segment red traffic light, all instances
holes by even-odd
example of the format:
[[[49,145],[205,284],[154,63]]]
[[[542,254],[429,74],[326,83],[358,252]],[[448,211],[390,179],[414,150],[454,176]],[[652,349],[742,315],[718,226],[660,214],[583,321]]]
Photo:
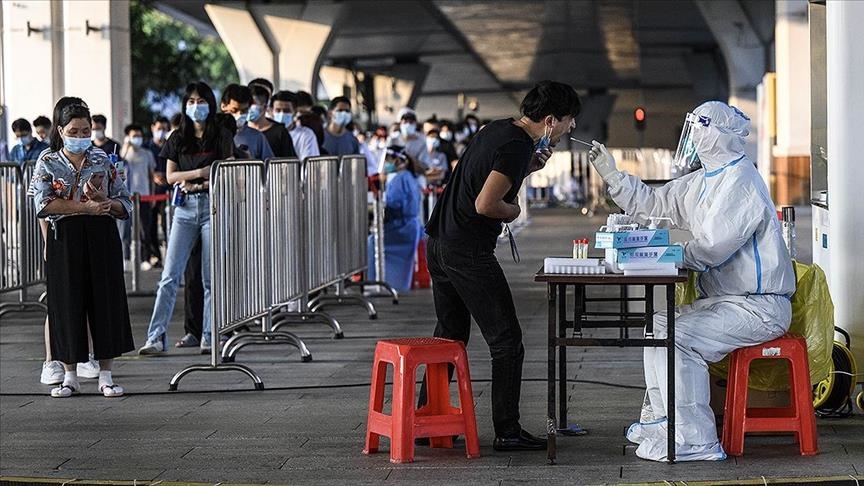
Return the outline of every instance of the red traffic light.
[[[645,122],[646,118],[646,112],[644,108],[642,107],[636,107],[633,114],[635,122],[640,123]]]

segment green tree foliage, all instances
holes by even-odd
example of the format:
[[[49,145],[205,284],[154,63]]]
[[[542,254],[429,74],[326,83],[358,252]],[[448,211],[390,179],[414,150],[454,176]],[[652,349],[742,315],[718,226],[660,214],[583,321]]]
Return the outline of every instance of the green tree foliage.
[[[239,76],[232,59],[220,39],[203,35],[187,24],[181,22],[159,11],[147,4],[146,0],[133,0],[130,4],[130,23],[132,78],[133,120],[146,125],[157,114],[165,111],[171,113],[178,112],[180,108],[177,97],[181,96],[186,85],[192,81],[203,80],[216,90],[230,83],[239,83]]]

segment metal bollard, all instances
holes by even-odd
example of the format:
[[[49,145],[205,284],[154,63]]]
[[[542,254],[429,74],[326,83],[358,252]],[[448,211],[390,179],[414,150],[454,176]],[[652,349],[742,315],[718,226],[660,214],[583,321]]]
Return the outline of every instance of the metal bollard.
[[[383,191],[380,191],[373,196],[373,242],[374,248],[376,280],[386,282],[385,269],[384,240],[384,214]]]
[[[136,192],[132,196],[133,211],[132,220],[130,250],[130,258],[132,266],[131,272],[132,274],[132,292],[139,292],[139,273],[141,260],[140,247],[140,235],[141,231],[140,218],[140,194]]]

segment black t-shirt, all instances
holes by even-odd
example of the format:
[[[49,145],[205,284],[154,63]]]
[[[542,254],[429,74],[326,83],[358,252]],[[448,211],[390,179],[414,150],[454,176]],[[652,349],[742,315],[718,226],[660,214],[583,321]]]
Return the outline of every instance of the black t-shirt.
[[[282,123],[273,122],[269,128],[262,132],[267,140],[272,150],[275,157],[296,157],[296,153],[293,142],[289,132]]]
[[[481,249],[494,250],[503,220],[489,218],[478,214],[475,209],[475,202],[490,173],[494,170],[507,176],[512,182],[512,186],[504,198],[504,202],[513,203],[527,173],[534,147],[533,139],[521,128],[513,125],[513,119],[503,119],[489,123],[475,136],[462,155],[441,198],[435,207],[426,228],[426,234],[452,244],[479,245]]]
[[[216,161],[231,158],[233,154],[233,135],[225,128],[219,130],[214,140],[206,147],[203,139],[195,139],[195,145],[196,149],[188,153],[184,151],[182,142],[183,136],[179,130],[175,130],[163,146],[160,156],[177,163],[180,171],[190,171],[208,166]],[[196,184],[203,183],[204,179],[199,178],[188,182]]]

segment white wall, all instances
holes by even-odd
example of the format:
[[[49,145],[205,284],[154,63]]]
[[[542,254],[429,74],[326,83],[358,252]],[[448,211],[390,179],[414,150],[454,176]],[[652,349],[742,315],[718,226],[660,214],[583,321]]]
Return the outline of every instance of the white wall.
[[[109,119],[108,134],[115,138],[122,138],[122,128],[131,121],[131,66],[129,48],[129,0],[69,0],[51,2],[42,0],[3,0],[2,5],[3,21],[3,79],[2,102],[7,108],[7,126],[3,127],[13,142],[9,125],[16,118],[24,117],[31,121],[38,115],[52,116],[53,105],[60,96],[78,96],[86,101],[93,114],[102,113]],[[27,21],[32,27],[44,31],[27,33]],[[102,30],[86,32],[87,21],[93,27]]]
[[[129,2],[125,0],[64,0],[63,5],[63,49],[66,66],[64,78],[65,95],[79,97],[86,101],[92,115],[101,114],[108,118],[107,135],[118,141],[123,140],[123,127],[132,121],[131,104],[131,65],[129,49]],[[89,21],[90,27],[102,30],[87,32],[86,26]]]
[[[776,142],[773,152],[775,156],[810,156],[810,51],[809,28],[807,19],[808,5],[807,0],[776,0],[777,23],[775,31],[776,73]]]
[[[0,6],[2,10],[3,86],[0,100],[6,111],[6,126],[1,128],[6,131],[10,149],[16,142],[10,126],[12,121],[19,118],[25,118],[32,123],[33,119],[40,115],[51,117],[55,94],[54,83],[55,71],[62,70],[62,63],[54,58],[52,46],[57,37],[61,37],[52,26],[52,3],[45,1],[17,1],[13,2],[4,0]],[[28,20],[32,28],[41,29],[43,32],[32,32],[28,37],[27,26]]]

